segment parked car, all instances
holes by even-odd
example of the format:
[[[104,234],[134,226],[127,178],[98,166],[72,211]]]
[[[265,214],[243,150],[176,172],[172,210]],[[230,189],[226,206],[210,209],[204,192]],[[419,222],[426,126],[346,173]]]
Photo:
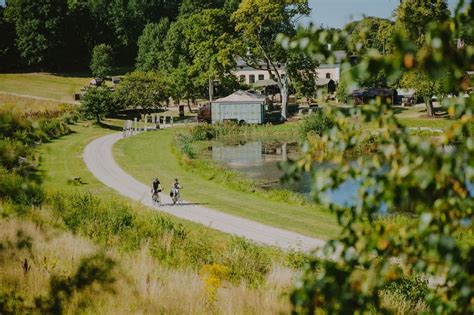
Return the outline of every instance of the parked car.
[[[92,86],[96,86],[97,87],[102,85],[104,81],[103,79],[99,78],[95,78],[93,79],[88,83]]]

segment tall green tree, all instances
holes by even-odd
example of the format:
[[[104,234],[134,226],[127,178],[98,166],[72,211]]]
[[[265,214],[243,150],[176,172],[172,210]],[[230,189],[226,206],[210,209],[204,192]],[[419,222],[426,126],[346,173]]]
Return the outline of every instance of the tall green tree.
[[[117,88],[115,95],[116,103],[122,108],[134,109],[140,112],[161,107],[168,102],[170,95],[169,88],[167,83],[165,77],[158,72],[153,71],[149,72],[136,71],[129,74],[125,77]]]
[[[396,28],[399,34],[406,40],[412,43],[415,48],[413,53],[415,59],[423,59],[425,55],[430,55],[431,48],[426,46],[426,35],[431,24],[441,24],[449,18],[450,14],[446,0],[426,0],[422,1],[406,0],[401,3],[399,7],[395,10],[396,22]],[[419,97],[423,98],[429,116],[434,116],[434,109],[432,101],[432,97],[441,92],[441,83],[437,80],[432,80],[426,72],[421,68],[416,71],[407,71],[402,78],[398,85],[402,87],[415,88]],[[441,67],[437,70],[441,71],[445,67]]]
[[[154,23],[150,23],[146,25],[141,36],[138,40],[138,53],[136,61],[136,67],[138,70],[145,71],[156,70],[160,69],[160,62],[163,62],[165,46],[165,41],[170,25],[168,18],[163,18],[158,24]]]
[[[384,54],[391,52],[392,46],[394,23],[387,19],[372,17],[366,17],[348,27],[351,28],[348,46],[350,50],[356,53],[359,53],[370,48],[375,49]]]
[[[95,88],[90,88],[86,93],[81,99],[81,110],[87,117],[91,117],[95,119],[97,123],[100,123],[102,118],[107,114],[113,113],[116,109],[116,103],[114,102],[111,90],[107,87],[99,87]]]
[[[192,71],[191,66],[192,68],[193,59],[188,48],[189,46],[188,39],[185,35],[185,29],[188,28],[191,21],[184,16],[180,16],[175,22],[171,23],[170,28],[167,34],[164,45],[164,52],[163,61],[160,65],[160,71],[166,74],[172,93],[173,99],[177,101],[184,98],[188,100],[194,100],[199,93],[198,89],[195,85],[195,79],[196,73]]]
[[[238,10],[232,14],[232,21],[236,24],[235,28],[238,38],[239,47],[240,47],[238,54],[248,65],[258,69],[260,64],[263,62],[271,77],[274,78],[281,92],[282,100],[282,110],[281,115],[283,120],[287,120],[287,109],[289,93],[289,81],[287,75],[283,75],[278,68],[289,61],[287,52],[283,50],[277,39],[278,34],[294,35],[296,31],[296,23],[302,17],[309,14],[310,9],[306,0],[296,0],[292,1],[286,0],[243,0],[240,5]]]
[[[44,69],[48,67],[58,68],[66,63],[65,53],[66,49],[65,30],[67,30],[66,18],[68,13],[67,2],[63,0],[46,0],[42,1],[20,0],[10,0],[6,9],[6,15],[11,22],[15,25],[16,33],[16,43],[21,57],[28,66]]]
[[[315,96],[317,92],[317,72],[318,62],[314,60],[303,54],[293,51],[288,54],[287,71],[288,75],[291,79],[291,83],[292,87],[296,90],[296,93],[303,97],[310,98]]]
[[[432,79],[424,72],[419,70],[415,70],[411,71],[408,71],[404,73],[400,81],[399,85],[404,88],[415,89],[418,97],[422,98],[424,103],[426,107],[428,116],[434,116],[434,108],[433,104],[432,97],[435,96],[441,97],[442,89],[442,85],[440,81]]]
[[[15,44],[15,40],[16,36],[15,31],[15,26],[6,19],[4,15],[5,11],[4,7],[0,7],[0,32],[2,39],[0,42],[0,71],[14,68],[19,66],[19,61],[17,55],[17,50]]]
[[[180,103],[181,98],[187,101],[188,108],[190,112],[192,111],[191,107],[191,103],[194,103],[195,99],[198,94],[196,90],[193,79],[189,73],[190,69],[189,65],[182,63],[176,67],[170,70],[167,75],[167,80],[169,88],[170,94],[174,101]]]
[[[187,17],[187,27],[184,28],[184,34],[191,59],[191,64],[190,71],[195,81],[195,85],[204,87],[208,84],[208,97],[212,101],[214,90],[213,82],[217,79],[221,79],[230,74],[231,70],[235,68],[234,44],[235,40],[233,34],[232,24],[229,23],[229,15],[222,9],[206,9]]]
[[[105,44],[101,44],[94,47],[92,54],[91,62],[90,64],[90,68],[94,76],[104,78],[111,74],[113,67],[113,58],[112,56],[113,52],[111,46]]]
[[[446,0],[404,0],[395,11],[396,25],[397,30],[409,40],[419,46],[423,44],[428,27],[432,23],[439,23],[445,20],[450,14]]]

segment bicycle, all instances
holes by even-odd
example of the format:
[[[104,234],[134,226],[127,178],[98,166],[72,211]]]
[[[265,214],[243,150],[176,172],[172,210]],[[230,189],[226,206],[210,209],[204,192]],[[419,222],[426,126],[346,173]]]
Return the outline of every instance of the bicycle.
[[[161,200],[159,194],[159,192],[157,191],[153,193],[152,198],[152,202],[154,206],[161,206]]]
[[[180,191],[178,190],[172,190],[170,194],[171,200],[172,198],[173,205],[175,205],[179,203],[183,203],[182,202],[180,194]]]

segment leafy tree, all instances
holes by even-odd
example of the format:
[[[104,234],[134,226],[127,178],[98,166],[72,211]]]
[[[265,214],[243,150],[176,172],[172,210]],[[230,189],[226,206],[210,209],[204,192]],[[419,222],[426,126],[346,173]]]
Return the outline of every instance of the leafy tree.
[[[238,40],[240,47],[239,55],[248,65],[258,69],[258,65],[263,61],[271,77],[275,79],[281,92],[282,98],[282,119],[287,120],[287,110],[289,91],[289,82],[288,77],[280,72],[278,65],[283,65],[289,61],[287,52],[281,48],[281,46],[277,40],[277,35],[281,33],[288,35],[292,35],[296,32],[295,25],[300,17],[309,14],[310,10],[307,1],[297,0],[293,1],[283,0],[274,1],[266,0],[262,1],[252,0],[244,0],[237,11],[233,13],[232,19],[236,25],[235,30],[238,36]]]
[[[0,7],[0,34],[2,34],[2,39],[0,42],[0,71],[2,70],[11,69],[18,65],[17,51],[15,45],[15,26],[11,23],[5,18],[4,13],[5,9],[2,7]]]
[[[194,85],[198,87],[208,86],[208,96],[211,101],[214,91],[213,83],[215,79],[221,79],[230,74],[230,71],[235,68],[234,47],[233,45],[234,41],[231,25],[229,22],[229,17],[223,9],[206,9],[192,15],[187,18],[187,22],[183,32],[191,60],[190,72],[195,81]]]
[[[412,0],[402,2],[395,12],[396,18],[396,27],[400,35],[412,42],[416,48],[414,52],[414,57],[423,58],[423,55],[431,53],[429,48],[423,47],[426,40],[426,35],[430,23],[440,23],[448,18],[450,14],[448,7],[447,2],[443,0],[427,0],[416,3]],[[441,83],[436,80],[432,80],[424,71],[424,69],[420,69],[416,71],[410,71],[404,74],[398,86],[415,89],[419,97],[423,98],[429,116],[434,116],[434,108],[431,100],[432,96],[441,93]],[[440,66],[440,70],[446,68]]]
[[[338,28],[326,28],[326,31],[329,35],[332,39],[332,37],[337,38],[334,42],[332,46],[332,50],[342,50],[346,51],[348,50],[347,41],[345,36],[343,36],[343,30],[342,30]]]
[[[382,131],[375,137],[364,129],[357,121],[338,112],[332,114],[335,124],[328,132],[310,139],[305,157],[290,166],[301,171],[310,170],[316,199],[324,202],[323,193],[340,187],[346,180],[354,180],[360,183],[357,202],[342,207],[329,202],[329,206],[336,215],[343,232],[338,238],[330,241],[305,268],[292,295],[295,312],[312,314],[320,310],[336,314],[389,313],[397,310],[389,309],[382,301],[381,292],[408,282],[403,279],[421,277],[433,285],[420,287],[426,293],[418,296],[427,307],[426,313],[441,314],[469,314],[474,312],[474,276],[472,269],[474,262],[474,249],[469,243],[473,236],[468,236],[467,244],[460,239],[460,235],[468,235],[472,229],[474,202],[472,187],[474,173],[466,171],[474,168],[474,152],[472,126],[474,122],[474,94],[467,98],[462,97],[442,100],[447,110],[456,120],[440,138],[436,139],[415,135],[401,123],[390,106],[376,102],[353,110],[359,121],[374,125]],[[455,40],[465,28],[472,30],[474,6],[471,0],[465,10],[457,10],[454,17],[432,23],[426,27],[421,48],[422,54],[413,55],[414,41],[403,40],[403,35],[397,32],[393,54],[388,56],[370,54],[364,55],[359,66],[350,70],[349,84],[366,75],[375,75],[381,70],[397,80],[404,72],[423,73],[427,79],[440,82],[443,89],[454,89],[458,94],[461,90],[459,82],[466,68],[472,67],[474,49],[457,49]],[[306,43],[302,48],[310,56],[328,55],[319,39],[325,36],[323,31],[317,30],[291,42],[288,47],[301,47],[301,42]],[[408,199],[415,215],[405,219],[402,225],[388,218],[380,218],[381,209],[404,210]],[[347,153],[369,140],[373,153],[370,157],[351,160],[344,158]],[[317,167],[322,162],[334,163],[337,167],[329,169]],[[448,155],[444,147],[454,145],[454,149]],[[289,167],[289,175],[295,176]]]
[[[60,65],[66,62],[64,54],[66,44],[65,37],[67,9],[66,1],[60,0],[28,1],[29,0],[10,0],[6,9],[6,17],[15,25],[16,33],[16,43],[21,57],[28,66],[43,68]]]
[[[291,79],[291,84],[296,91],[296,93],[303,97],[310,98],[316,95],[317,89],[316,81],[317,79],[317,74],[316,70],[318,66],[318,62],[302,54],[293,52],[288,54],[287,71],[288,75]]]
[[[190,101],[194,102],[196,94],[196,88],[189,72],[189,65],[183,62],[176,67],[172,69],[169,72],[167,76],[170,94],[174,101],[179,103],[182,98],[186,99],[189,111],[191,112],[191,106]]]
[[[412,42],[419,46],[423,44],[428,25],[431,23],[441,22],[445,20],[450,14],[446,0],[403,0],[395,12],[396,20],[396,27],[399,32],[405,36]]]
[[[414,70],[416,71],[411,71],[405,72],[400,81],[400,87],[406,88],[415,89],[418,97],[422,98],[425,104],[427,111],[428,116],[434,116],[434,109],[432,99],[432,97],[441,93],[441,84],[439,81],[430,79],[430,77],[424,72]]]
[[[138,40],[138,53],[136,63],[137,70],[146,71],[156,70],[160,69],[159,64],[163,60],[164,42],[170,26],[169,20],[167,18],[163,18],[158,24],[152,23],[147,24],[144,29],[142,34]]]
[[[113,113],[116,108],[116,104],[113,99],[112,92],[109,88],[105,87],[99,87],[95,88],[90,88],[81,100],[81,111],[88,117],[93,117],[98,124],[105,115]]]
[[[180,99],[185,98],[188,100],[188,105],[190,99],[194,99],[198,92],[194,84],[195,78],[191,76],[197,73],[192,73],[191,69],[192,63],[192,57],[188,48],[189,46],[187,39],[184,34],[186,28],[188,27],[190,20],[187,20],[184,16],[180,16],[177,21],[171,23],[170,28],[167,34],[164,45],[164,52],[163,61],[160,65],[160,71],[166,74],[170,90],[170,93],[174,100],[179,102]]]
[[[148,72],[136,71],[127,75],[120,84],[117,89],[115,97],[117,103],[123,108],[132,108],[138,110],[144,110],[162,107],[162,102],[168,102],[169,97],[170,95],[167,83],[164,77],[159,72]]]
[[[185,16],[194,14],[199,12],[205,9],[211,9],[222,8],[227,1],[223,0],[183,0],[179,8],[180,16]]]
[[[100,44],[95,46],[92,53],[90,68],[94,76],[98,77],[103,78],[111,74],[113,61],[112,54],[113,53],[112,48],[108,45],[104,44]]]
[[[351,50],[358,53],[370,48],[375,49],[383,53],[390,53],[392,44],[392,37],[394,26],[390,20],[376,17],[366,17],[348,27],[351,28],[349,44],[348,45]]]

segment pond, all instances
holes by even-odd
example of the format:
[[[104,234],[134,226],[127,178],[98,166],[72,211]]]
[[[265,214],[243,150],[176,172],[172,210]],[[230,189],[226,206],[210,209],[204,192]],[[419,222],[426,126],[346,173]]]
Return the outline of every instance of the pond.
[[[290,184],[279,182],[284,172],[277,167],[280,162],[298,158],[299,152],[299,145],[295,142],[286,143],[255,141],[243,141],[241,142],[212,142],[203,153],[205,157],[209,158],[218,163],[243,174],[247,177],[256,181],[264,188],[284,188],[304,195],[310,198],[311,186],[311,181],[309,174],[305,173],[299,182]],[[347,205],[353,205],[357,200],[359,184],[356,180],[348,180],[341,185],[337,190],[327,192],[326,195],[331,202],[342,206]],[[467,186],[470,196],[474,196],[474,185],[470,182]],[[445,150],[448,154],[455,150],[455,147],[446,147]],[[334,167],[328,164],[322,164],[318,167],[325,168]],[[387,213],[386,207],[382,205],[381,213]]]
[[[311,183],[309,174],[305,174],[299,182],[295,183],[281,183],[279,179],[283,176],[283,171],[279,169],[278,164],[289,159],[296,159],[299,154],[299,145],[295,142],[286,143],[255,141],[229,143],[212,142],[203,153],[206,158],[209,158],[218,163],[243,174],[247,177],[256,181],[264,188],[284,188],[304,195],[310,197]],[[343,183],[339,189],[326,193],[331,201],[339,205],[352,204],[357,196],[358,185],[356,181],[353,180]],[[322,164],[321,167],[330,167],[330,166]]]

